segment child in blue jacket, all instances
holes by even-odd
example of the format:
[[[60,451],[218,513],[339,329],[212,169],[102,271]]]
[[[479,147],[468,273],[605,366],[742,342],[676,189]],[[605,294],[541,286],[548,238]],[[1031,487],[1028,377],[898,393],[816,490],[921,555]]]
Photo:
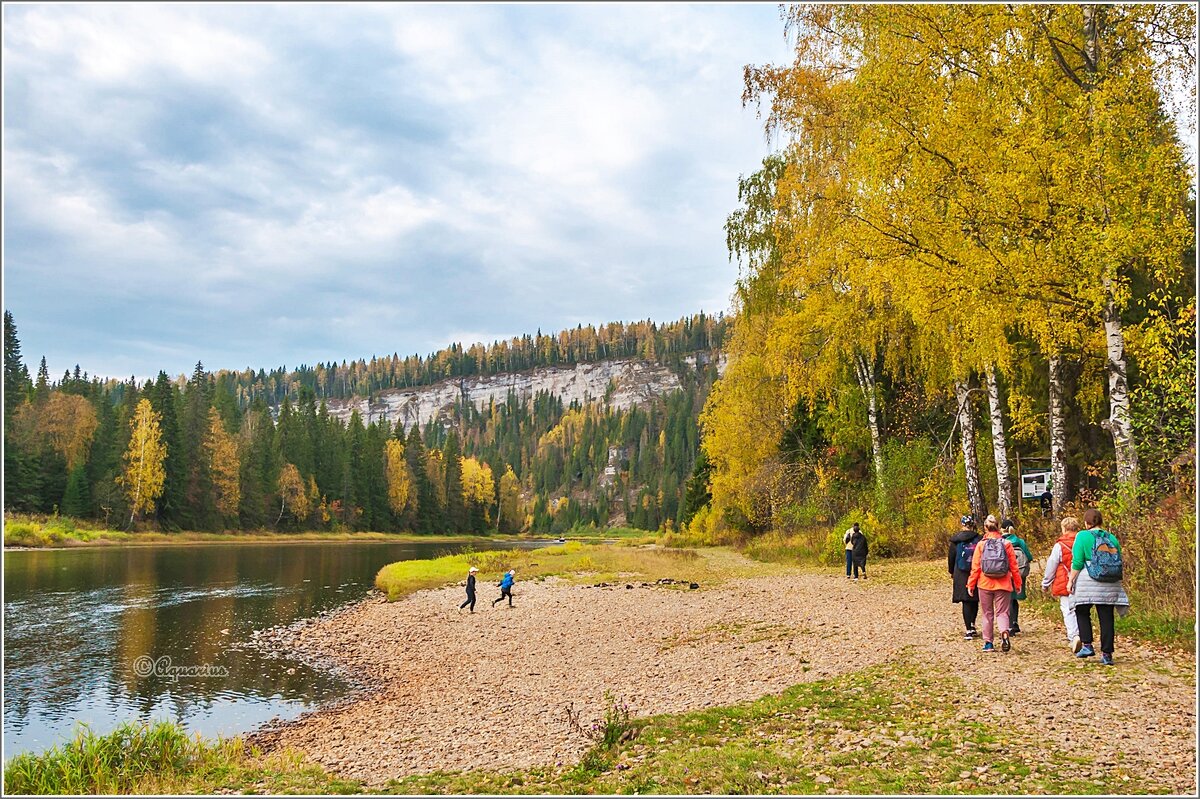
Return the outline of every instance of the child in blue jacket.
[[[504,576],[499,584],[501,591],[501,595],[493,601],[492,606],[501,601],[507,597],[509,606],[513,608],[513,601],[512,588],[515,577],[515,570],[510,569]]]

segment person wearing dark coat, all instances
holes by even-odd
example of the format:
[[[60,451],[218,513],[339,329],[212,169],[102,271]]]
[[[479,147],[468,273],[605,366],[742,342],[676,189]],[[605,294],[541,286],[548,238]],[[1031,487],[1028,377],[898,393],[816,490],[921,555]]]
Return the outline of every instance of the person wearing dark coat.
[[[976,623],[979,607],[979,599],[968,592],[967,586],[975,546],[981,539],[975,528],[975,519],[970,513],[960,518],[961,530],[950,537],[948,551],[948,569],[953,581],[952,603],[961,603],[963,620],[965,628],[964,639],[971,640],[977,636]]]
[[[473,613],[476,600],[476,580],[475,573],[479,570],[473,565],[469,570],[466,586],[466,599],[460,606],[460,611],[465,607],[470,607],[470,612]]]
[[[866,562],[868,551],[868,545],[866,537],[856,521],[853,527],[853,532],[850,538],[854,577],[856,581],[858,578],[859,572],[861,569],[863,579],[866,579]]]

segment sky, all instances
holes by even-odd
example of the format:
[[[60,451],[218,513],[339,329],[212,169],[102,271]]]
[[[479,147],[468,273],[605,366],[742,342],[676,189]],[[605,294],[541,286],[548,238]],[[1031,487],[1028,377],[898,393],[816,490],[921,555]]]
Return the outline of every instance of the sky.
[[[737,177],[754,171],[771,149],[755,107],[741,104],[743,66],[790,60],[777,5],[5,5],[3,9],[3,289],[31,372],[44,354],[52,379],[76,365],[96,376],[187,374],[199,360],[209,369],[267,368],[434,351],[456,341],[468,344],[609,321],[672,320],[695,313],[728,311],[737,269],[726,249],[722,224],[737,205]]]

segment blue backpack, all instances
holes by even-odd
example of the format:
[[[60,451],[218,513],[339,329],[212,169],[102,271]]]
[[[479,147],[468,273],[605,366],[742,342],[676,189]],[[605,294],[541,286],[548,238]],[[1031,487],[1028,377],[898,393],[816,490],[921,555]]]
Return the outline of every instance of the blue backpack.
[[[978,537],[970,541],[957,543],[956,568],[962,571],[970,571],[972,564],[974,550],[980,539]]]
[[[1123,567],[1122,558],[1115,539],[1110,533],[1101,529],[1093,530],[1094,542],[1090,558],[1086,564],[1087,572],[1092,579],[1099,582],[1120,582],[1123,577]]]

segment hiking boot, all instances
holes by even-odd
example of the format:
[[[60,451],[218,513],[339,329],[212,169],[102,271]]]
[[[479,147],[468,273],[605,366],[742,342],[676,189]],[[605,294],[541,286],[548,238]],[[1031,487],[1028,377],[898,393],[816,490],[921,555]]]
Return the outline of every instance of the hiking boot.
[[[1108,666],[1113,666],[1114,662],[1111,654],[1103,653],[1102,652],[1099,662],[1101,665]]]
[[[1010,635],[1008,631],[1002,633],[1001,651],[1008,653],[1011,648]]]
[[[1009,632],[1009,636],[1014,636],[1018,635],[1021,631],[1018,625],[1014,624],[1011,628]]]
[[[994,646],[992,642],[986,642],[983,644],[982,651],[985,653],[993,653],[996,651]]]
[[[1076,658],[1083,658],[1090,657],[1095,655],[1094,649],[1089,645],[1084,644],[1076,653]]]
[[[1083,646],[1080,636],[1075,635],[1070,644],[1073,653],[1078,654]]]

